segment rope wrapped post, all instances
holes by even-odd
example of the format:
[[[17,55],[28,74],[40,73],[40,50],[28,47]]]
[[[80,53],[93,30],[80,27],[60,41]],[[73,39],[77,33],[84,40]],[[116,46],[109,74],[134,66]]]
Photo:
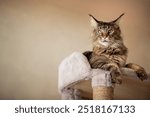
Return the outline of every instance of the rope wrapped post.
[[[114,89],[112,85],[110,72],[98,69],[93,69],[92,85],[93,91],[93,100],[112,100],[114,95]]]

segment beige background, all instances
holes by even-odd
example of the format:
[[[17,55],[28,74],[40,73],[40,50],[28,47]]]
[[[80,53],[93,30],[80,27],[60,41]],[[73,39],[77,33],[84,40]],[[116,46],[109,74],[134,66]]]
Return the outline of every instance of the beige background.
[[[58,66],[63,59],[68,55],[75,51],[82,52],[86,50],[91,50],[92,46],[91,45],[90,35],[91,29],[88,14],[91,13],[96,17],[101,20],[108,21],[112,20],[117,17],[122,13],[125,12],[126,14],[122,19],[120,23],[124,39],[126,45],[129,49],[129,53],[128,62],[133,62],[137,63],[141,65],[150,73],[150,53],[149,55],[150,48],[149,43],[150,45],[150,12],[150,1],[148,0],[58,0],[0,0],[0,99],[60,99],[57,89],[58,73]]]

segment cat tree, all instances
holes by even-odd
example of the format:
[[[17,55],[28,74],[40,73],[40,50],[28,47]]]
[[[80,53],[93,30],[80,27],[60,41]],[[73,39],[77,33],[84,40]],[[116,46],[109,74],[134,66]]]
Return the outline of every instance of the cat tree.
[[[61,95],[61,99],[66,99],[66,100],[70,99],[72,100],[83,99],[87,99],[86,94],[87,91],[90,86],[92,87],[92,94],[91,98],[87,98],[89,99],[98,100],[112,100],[114,95],[114,84],[112,84],[111,80],[111,76],[109,71],[105,71],[100,69],[91,69],[91,68],[87,59],[83,54],[78,52],[74,52],[69,56],[64,59],[61,63],[59,67],[59,73],[58,86],[59,92]],[[124,68],[121,69],[123,75],[133,76],[131,77],[137,77],[135,73],[130,69]],[[88,82],[88,84],[90,83],[91,85],[84,84],[86,83],[84,82]]]

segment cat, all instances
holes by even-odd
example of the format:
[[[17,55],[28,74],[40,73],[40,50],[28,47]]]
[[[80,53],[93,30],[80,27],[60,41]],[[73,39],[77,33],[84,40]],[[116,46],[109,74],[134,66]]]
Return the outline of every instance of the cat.
[[[91,68],[95,68],[95,69],[99,68],[105,70],[110,71],[112,78],[112,82],[115,83],[121,83],[122,80],[120,79],[121,73],[121,72],[120,68],[124,67],[129,68],[135,71],[135,72],[139,78],[139,79],[144,80],[148,78],[148,76],[143,67],[133,63],[126,64],[127,57],[128,53],[128,49],[127,48],[124,44],[123,39],[121,35],[121,30],[119,25],[119,21],[124,14],[123,12],[117,19],[109,22],[100,21],[96,19],[96,18],[89,14],[90,18],[91,25],[93,28],[92,36],[93,44],[93,51],[87,51],[83,53],[87,58],[91,66]]]

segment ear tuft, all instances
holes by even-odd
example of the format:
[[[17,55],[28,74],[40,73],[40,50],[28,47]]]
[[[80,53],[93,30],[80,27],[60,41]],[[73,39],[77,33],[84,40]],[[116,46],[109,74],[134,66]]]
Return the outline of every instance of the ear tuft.
[[[112,22],[112,23],[119,24],[119,22],[121,18],[125,13],[122,13],[118,18],[113,21]]]
[[[97,28],[98,24],[98,20],[95,18],[90,14],[89,13],[91,26],[94,28]]]

